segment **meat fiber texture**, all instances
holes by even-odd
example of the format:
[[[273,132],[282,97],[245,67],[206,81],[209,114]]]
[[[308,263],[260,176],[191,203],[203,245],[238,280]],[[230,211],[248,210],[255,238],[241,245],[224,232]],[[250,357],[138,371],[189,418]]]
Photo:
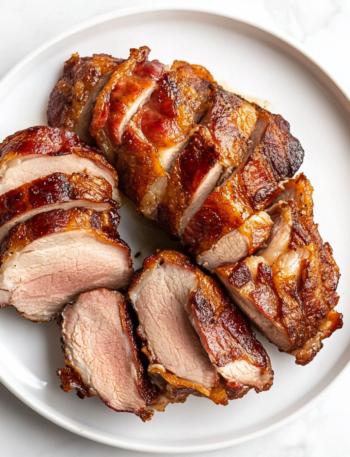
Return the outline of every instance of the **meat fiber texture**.
[[[128,298],[131,302],[139,318],[138,332],[143,341],[143,351],[148,357],[150,364],[148,369],[154,381],[170,401],[184,401],[190,393],[207,397],[218,404],[227,404],[229,399],[239,398],[252,388],[257,391],[268,390],[272,383],[273,377],[269,358],[242,315],[212,278],[206,276],[183,255],[175,251],[162,251],[157,254],[149,257],[144,261],[143,268],[136,273],[128,293]]]

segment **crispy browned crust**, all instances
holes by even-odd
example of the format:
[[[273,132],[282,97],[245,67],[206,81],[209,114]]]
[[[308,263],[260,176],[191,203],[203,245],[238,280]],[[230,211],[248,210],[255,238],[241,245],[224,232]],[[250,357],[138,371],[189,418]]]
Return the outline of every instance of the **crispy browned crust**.
[[[0,167],[10,160],[17,156],[38,155],[58,156],[72,154],[76,154],[87,159],[94,161],[98,166],[107,170],[114,177],[116,188],[118,185],[118,177],[115,169],[111,166],[100,152],[83,141],[75,134],[66,130],[44,126],[36,126],[20,131],[6,138],[0,145]]]
[[[60,386],[63,391],[67,393],[74,389],[76,389],[77,396],[82,399],[93,396],[93,395],[86,386],[82,380],[80,373],[76,370],[70,366],[66,366],[66,367],[56,370],[57,376],[59,377],[61,384]]]
[[[54,174],[32,181],[4,194],[0,196],[0,227],[12,219],[36,209],[60,203],[78,200],[86,200],[101,203],[109,203],[111,208],[117,209],[118,205],[112,198],[112,187],[109,182],[102,178],[93,177],[82,173],[75,173],[71,175],[60,173],[54,173]]]
[[[255,105],[256,109],[266,118],[267,124],[262,140],[242,168],[222,185],[216,188],[205,201],[188,225],[182,238],[182,243],[189,247],[191,253],[198,255],[207,250],[221,238],[228,233],[236,229],[256,211],[263,210],[273,202],[282,190],[280,184],[281,180],[291,178],[302,162],[304,152],[299,142],[290,134],[289,125],[281,116],[269,113]]]
[[[95,54],[91,57],[80,57],[77,53],[72,55],[70,59],[64,63],[63,74],[52,91],[50,96],[47,113],[49,127],[58,127],[72,131],[75,131],[85,105],[91,93],[105,74],[111,71],[123,61],[106,54]]]
[[[166,179],[167,175],[162,164],[156,149],[146,138],[138,127],[131,121],[128,125],[123,136],[123,142],[118,151],[118,156],[116,166],[120,180],[119,184],[122,192],[137,205],[137,210],[141,213],[146,212],[142,205],[144,196],[148,193],[151,185],[159,179]]]
[[[269,122],[266,131],[262,144],[263,144],[263,154],[268,161],[270,161],[275,177],[278,181],[290,178],[299,170],[304,158],[304,151],[298,139],[293,136],[290,131],[290,124],[280,115],[272,114],[268,111],[253,103],[258,112],[263,116],[267,117]]]
[[[189,305],[196,320],[200,338],[204,347],[208,354],[218,367],[222,366],[233,360],[244,359],[254,365],[265,369],[268,378],[264,386],[259,390],[268,390],[273,382],[273,373],[268,355],[262,346],[257,340],[254,333],[243,315],[227,296],[213,278],[204,274],[200,269],[192,264],[187,256],[176,251],[166,250],[150,256],[144,260],[143,267],[136,272],[133,279],[129,290],[133,289],[140,281],[145,271],[156,268],[166,260],[177,264],[195,273],[199,281],[199,288],[192,293],[189,299]],[[208,397],[208,393],[204,392],[200,386],[180,378],[173,374],[155,367],[151,372],[158,380],[161,376],[167,383],[157,381],[163,395],[172,402],[183,402],[191,394]],[[220,377],[220,382],[210,393],[209,398],[217,404],[227,405],[229,399],[240,398],[248,392],[250,388],[237,383],[233,385],[227,383],[224,379]],[[138,326],[138,334],[142,341],[142,351],[147,357],[151,364],[157,364],[158,362],[150,347],[141,326]]]
[[[56,233],[79,230],[83,230],[92,234],[106,243],[116,244],[130,252],[129,246],[120,239],[117,229],[119,222],[119,215],[115,209],[102,212],[96,212],[90,209],[74,208],[67,211],[60,209],[38,214],[34,216],[30,219],[13,227],[2,242],[0,249],[0,265],[7,261],[15,252],[20,250],[37,239]],[[132,262],[130,256],[129,262],[131,268]]]
[[[201,340],[212,361],[218,367],[222,367],[231,362],[237,360],[245,360],[249,363],[262,369],[264,375],[266,375],[266,380],[263,386],[259,388],[254,389],[258,392],[264,390],[269,390],[273,383],[273,373],[270,360],[264,348],[256,338],[246,319],[240,311],[227,296],[217,282],[211,277],[204,275],[201,271],[197,270],[200,281],[200,287],[190,298],[189,302],[199,330]],[[235,386],[228,384],[229,387],[237,389],[237,383]],[[243,384],[239,389],[244,389]]]

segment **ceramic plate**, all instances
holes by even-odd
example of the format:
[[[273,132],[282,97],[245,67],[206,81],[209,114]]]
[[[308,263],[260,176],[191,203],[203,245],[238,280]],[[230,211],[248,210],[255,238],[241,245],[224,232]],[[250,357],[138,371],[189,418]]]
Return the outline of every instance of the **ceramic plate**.
[[[0,127],[0,140],[22,128],[47,123],[45,114],[49,94],[61,73],[63,63],[76,51],[82,56],[103,52],[126,58],[130,47],[149,46],[152,50],[151,56],[167,63],[179,59],[204,65],[220,81],[232,90],[267,101],[274,112],[282,113],[292,126],[292,132],[301,142],[307,154],[302,168],[315,187],[315,220],[319,222],[322,236],[331,243],[342,273],[339,289],[341,298],[339,310],[344,311],[350,296],[350,280],[347,255],[350,251],[350,237],[346,235],[350,224],[349,199],[350,191],[350,154],[349,101],[327,74],[291,40],[279,34],[233,18],[209,12],[166,8],[119,11],[86,23],[46,44],[15,67],[0,83],[1,122]],[[349,360],[350,320],[346,314],[343,330],[336,332],[313,362],[305,367],[295,366],[293,357],[283,354],[259,335],[272,360],[276,383],[271,390],[257,395],[253,390],[244,398],[225,407],[217,406],[202,398],[190,398],[185,404],[169,405],[164,413],[156,413],[152,422],[144,423],[135,415],[112,412],[97,397],[81,401],[74,393],[66,394],[61,391],[55,370],[63,365],[59,330],[55,322],[34,325],[21,317],[11,308],[0,311],[0,381],[17,396],[36,411],[57,424],[82,436],[110,445],[142,451],[169,453],[193,452],[221,448],[251,439],[273,429],[291,419],[308,405],[332,382]],[[134,263],[138,268],[142,259],[159,248],[175,247],[164,234],[135,213],[132,205],[125,203],[121,213],[120,235],[131,245],[133,253],[142,252]]]

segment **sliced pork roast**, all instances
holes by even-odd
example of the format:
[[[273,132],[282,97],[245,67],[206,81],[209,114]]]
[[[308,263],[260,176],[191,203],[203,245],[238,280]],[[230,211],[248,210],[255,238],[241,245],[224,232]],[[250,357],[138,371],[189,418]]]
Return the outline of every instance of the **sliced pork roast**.
[[[116,411],[132,412],[140,416],[143,421],[151,420],[154,409],[162,410],[163,406],[160,402],[156,389],[149,381],[145,367],[142,362],[137,344],[131,311],[122,294],[103,288],[80,294],[76,300],[65,307],[59,320],[62,333],[63,350],[65,355],[66,367],[57,371],[61,381],[61,387],[66,393],[75,388],[79,397],[83,398],[98,395],[105,404]]]
[[[226,404],[229,399],[242,397],[251,387],[257,391],[266,390],[271,386],[273,379],[269,358],[240,312],[232,303],[213,279],[206,276],[183,255],[175,251],[163,251],[144,260],[143,268],[137,272],[128,293],[129,298],[139,318],[138,332],[143,341],[143,351],[148,357],[150,364],[148,370],[154,381],[172,401],[184,401],[189,394],[206,396],[218,404]]]
[[[74,208],[69,210],[60,209],[38,214],[28,220],[13,227],[1,243],[0,254],[0,307],[11,305],[15,307],[20,314],[33,321],[45,321],[55,318],[67,302],[75,298],[79,293],[101,287],[122,289],[128,286],[133,271],[129,248],[119,237],[117,230],[119,217],[115,209],[109,211],[97,212],[91,209]]]
[[[93,140],[89,132],[89,129],[92,118],[92,112],[97,96],[109,79],[114,69],[122,63],[122,59],[116,59],[109,55],[103,54],[95,54],[91,57],[81,57],[76,53],[67,61],[64,64],[63,74],[55,86],[50,96],[47,113],[48,121],[48,126],[62,128],[76,133],[80,138],[92,145]]]
[[[89,146],[78,138],[76,134],[62,129],[42,126],[37,126],[20,131],[5,139],[0,146],[0,195],[40,178],[56,173],[64,173],[68,174],[81,173],[100,178],[104,178],[112,186],[114,199],[119,201],[118,186],[118,178],[115,170],[98,150]]]
[[[283,189],[282,181],[293,176],[302,163],[304,152],[298,140],[291,135],[288,124],[281,116],[272,114],[254,105],[258,112],[260,117],[266,121],[262,138],[246,162],[233,173],[223,184],[219,186],[211,193],[186,227],[182,240],[183,244],[189,247],[191,253],[197,256],[197,261],[210,270],[225,262],[235,262],[262,246],[244,234],[245,230],[239,228],[253,216],[259,216],[252,221],[261,227],[259,239],[262,244],[266,240],[269,233],[269,216],[262,212],[276,199]],[[226,252],[221,261],[217,256],[212,256],[216,252]]]
[[[0,242],[11,228],[17,223],[26,221],[35,215],[44,212],[56,209],[68,209],[76,207],[89,208],[99,212],[117,208],[117,204],[112,198],[112,187],[110,183],[103,178],[99,178],[80,173],[74,173],[70,175],[59,173],[55,173],[46,177],[37,179],[27,184],[23,185],[0,196]]]
[[[256,256],[249,257],[235,265],[223,266],[215,270],[234,300],[268,338],[273,343],[281,350],[295,356],[297,364],[305,365],[311,361],[322,347],[322,340],[328,337],[336,330],[342,327],[342,315],[333,310],[339,299],[336,290],[339,278],[339,269],[334,260],[329,243],[323,243],[313,218],[312,186],[305,176],[302,174],[287,183],[278,203],[269,211],[274,222],[266,247],[258,252]]]
[[[162,198],[167,182],[167,174],[176,158],[185,147],[190,139],[195,124],[202,118],[209,107],[212,77],[204,68],[176,61],[169,71],[164,72],[158,82],[149,100],[134,116],[125,129],[121,145],[118,149],[117,170],[120,177],[120,187],[123,193],[137,204],[138,211],[151,218],[155,219],[157,215],[157,207]]]

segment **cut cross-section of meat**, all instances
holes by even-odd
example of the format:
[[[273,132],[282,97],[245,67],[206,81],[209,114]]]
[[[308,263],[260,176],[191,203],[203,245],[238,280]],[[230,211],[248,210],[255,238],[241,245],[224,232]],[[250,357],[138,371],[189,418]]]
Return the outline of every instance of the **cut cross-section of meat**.
[[[266,247],[258,252],[258,255],[246,259],[235,265],[223,266],[215,270],[235,301],[260,329],[280,350],[294,355],[298,364],[305,365],[311,361],[322,347],[322,340],[328,337],[336,330],[342,326],[342,315],[333,310],[339,299],[336,290],[339,278],[339,269],[334,260],[331,248],[328,243],[323,243],[313,218],[312,186],[303,174],[285,184],[282,196],[290,198],[287,202],[281,200],[268,211],[274,222]]]
[[[37,126],[20,131],[5,139],[0,146],[0,195],[32,181],[56,173],[83,173],[93,176],[103,178],[111,184],[113,191],[113,198],[119,202],[118,185],[118,178],[115,170],[98,150],[89,146],[78,138],[74,133],[57,128],[52,128],[44,126]]]
[[[191,252],[198,256],[214,248],[224,236],[238,229],[243,223],[257,212],[265,209],[276,199],[283,189],[282,181],[293,176],[296,169],[300,166],[303,156],[303,150],[300,144],[289,132],[289,124],[280,116],[270,114],[257,107],[260,117],[266,120],[261,139],[248,159],[232,176],[214,190],[204,202],[202,206],[187,226],[182,239],[183,244],[189,247]],[[232,250],[233,256],[232,263],[236,255],[234,239],[232,237],[233,245]]]
[[[247,388],[253,388],[258,392],[269,389],[273,381],[273,373],[269,359],[261,344],[257,341],[242,313],[233,304],[214,279],[203,274],[197,270],[198,285],[197,290],[193,291],[186,307],[191,320],[212,363],[220,375],[224,378],[231,389],[236,390],[236,395],[240,396],[247,391]]]
[[[159,208],[159,222],[174,236],[182,235],[188,223],[223,176],[227,176],[247,158],[249,139],[257,122],[257,112],[252,105],[234,94],[230,94],[219,87],[214,89],[210,108],[200,128],[195,133],[190,143],[175,162],[170,172],[167,187],[163,201]]]
[[[163,251],[146,259],[141,270],[137,273],[129,290],[128,296],[138,316],[140,324],[138,331],[143,340],[143,349],[150,361],[149,371],[157,383],[165,389],[165,395],[172,399],[184,399],[190,393],[208,397],[218,404],[226,404],[229,399],[241,397],[253,386],[257,391],[268,389],[272,383],[273,375],[267,354],[255,337],[242,315],[234,306],[213,279],[206,276],[196,267],[190,263],[187,257],[175,251]],[[163,383],[158,380],[163,378]]]
[[[157,207],[163,196],[167,182],[167,174],[176,158],[187,145],[195,125],[203,116],[209,107],[210,97],[212,92],[211,83],[213,77],[201,67],[192,66],[185,62],[175,62],[170,71],[165,71],[156,86],[149,100],[135,115],[126,127],[118,153],[117,168],[120,178],[120,186],[122,191],[137,204],[138,211],[153,219],[157,217]],[[203,79],[204,74],[207,79]]]
[[[21,186],[0,196],[0,241],[16,223],[23,222],[40,213],[57,209],[68,209],[76,207],[88,208],[99,212],[117,208],[117,204],[112,198],[112,186],[103,178],[92,177],[82,173],[76,173],[69,175],[61,173],[56,173],[45,177],[37,179],[27,184]]]
[[[131,412],[137,414],[144,421],[151,419],[155,408],[159,408],[157,391],[150,382],[141,360],[129,307],[121,293],[104,289],[97,289],[80,295],[75,302],[67,304],[59,321],[62,333],[63,349],[66,363],[66,367],[57,371],[61,381],[61,386],[65,393],[76,387],[78,396],[82,398],[87,396],[98,395],[105,404],[116,411]]]
[[[39,214],[12,228],[1,244],[0,289],[0,306],[13,305],[22,316],[34,321],[45,321],[55,318],[67,302],[75,298],[79,293],[99,287],[122,289],[128,286],[133,271],[129,248],[119,237],[117,230],[119,219],[116,210],[97,212],[90,209],[75,208],[66,211],[61,209]]]
[[[49,126],[62,128],[76,133],[82,139],[92,144],[93,140],[89,132],[89,128],[92,118],[92,111],[97,97],[99,93],[108,81],[114,69],[120,65],[123,61],[106,54],[95,54],[91,57],[85,57],[81,58],[78,54],[73,54],[71,58],[64,63],[63,75],[59,80],[51,93],[48,106],[47,114]]]

